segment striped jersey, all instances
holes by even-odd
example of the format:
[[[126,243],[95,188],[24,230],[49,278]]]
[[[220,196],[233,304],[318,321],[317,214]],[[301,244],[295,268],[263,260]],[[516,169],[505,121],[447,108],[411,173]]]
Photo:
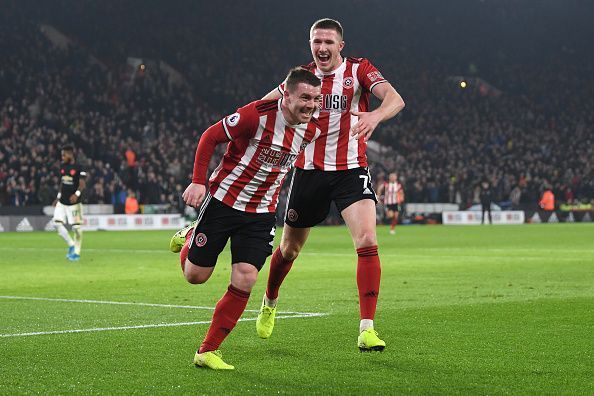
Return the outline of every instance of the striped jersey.
[[[295,166],[302,169],[316,169],[330,171],[343,170],[367,166],[366,149],[367,145],[362,138],[358,140],[350,136],[350,130],[359,118],[350,114],[350,110],[365,112],[369,111],[369,101],[371,91],[376,85],[387,81],[372,63],[364,58],[344,58],[343,62],[334,72],[326,73],[319,70],[313,62],[303,67],[317,75],[322,81],[322,93],[323,97],[319,111],[316,115],[319,121],[323,136],[313,144],[308,146],[298,159]],[[282,95],[284,91],[284,82],[278,88]]]
[[[309,124],[289,125],[281,112],[282,99],[278,100],[258,100],[238,109],[236,113],[226,117],[221,121],[227,137],[231,140],[221,161],[209,179],[209,191],[212,196],[225,204],[238,210],[254,213],[275,213],[278,201],[278,197],[283,180],[294,164],[298,156],[308,144],[316,139],[322,134],[315,117]]]
[[[404,192],[401,183],[397,182],[384,182],[384,204],[387,205],[401,204],[404,200]]]

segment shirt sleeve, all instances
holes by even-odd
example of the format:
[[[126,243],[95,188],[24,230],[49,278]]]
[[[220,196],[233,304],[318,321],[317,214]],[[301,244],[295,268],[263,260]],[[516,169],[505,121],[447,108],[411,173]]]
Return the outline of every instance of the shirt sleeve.
[[[387,81],[382,75],[380,71],[367,59],[362,59],[359,67],[357,71],[357,77],[360,83],[364,90],[371,92],[374,87],[379,84]]]
[[[226,117],[210,127],[202,134],[196,150],[192,182],[199,184],[206,184],[208,168],[209,163],[217,145],[238,139],[244,138],[248,139],[254,136],[257,130],[259,121],[255,105],[252,103],[239,109],[234,113]]]
[[[250,138],[254,136],[258,125],[259,119],[257,111],[254,103],[250,103],[250,104],[239,109],[234,113],[225,117],[222,121],[222,125],[229,140],[233,141],[234,140],[243,137]]]

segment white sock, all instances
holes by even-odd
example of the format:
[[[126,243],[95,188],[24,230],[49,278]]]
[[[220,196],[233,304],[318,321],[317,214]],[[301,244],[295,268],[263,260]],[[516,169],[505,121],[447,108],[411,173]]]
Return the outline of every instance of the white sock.
[[[59,222],[56,222],[55,225],[59,235],[65,240],[69,247],[73,246],[74,245],[74,241],[72,239],[63,223]]]
[[[74,227],[73,225],[74,234],[74,238],[75,254],[80,255],[82,243],[82,230],[80,226],[81,225],[75,225]]]
[[[360,322],[360,333],[366,330],[366,329],[371,328],[373,329],[374,325],[373,320],[369,319],[362,319]]]
[[[267,307],[275,308],[277,304],[278,298],[276,299],[269,299],[265,293],[264,300],[264,305],[269,306]]]

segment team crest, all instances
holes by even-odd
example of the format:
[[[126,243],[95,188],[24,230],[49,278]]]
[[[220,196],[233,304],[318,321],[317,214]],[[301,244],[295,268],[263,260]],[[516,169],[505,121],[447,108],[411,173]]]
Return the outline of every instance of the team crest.
[[[297,221],[298,217],[298,213],[293,209],[289,209],[288,213],[287,211],[287,216],[288,220],[292,221],[293,222]]]
[[[343,88],[348,89],[353,87],[354,83],[354,81],[352,77],[348,77],[344,79],[343,84]]]
[[[237,125],[240,119],[240,115],[239,113],[235,113],[226,117],[226,124],[231,127],[233,127]]]
[[[195,242],[197,247],[203,247],[207,242],[207,238],[205,234],[204,233],[200,233],[195,236]]]

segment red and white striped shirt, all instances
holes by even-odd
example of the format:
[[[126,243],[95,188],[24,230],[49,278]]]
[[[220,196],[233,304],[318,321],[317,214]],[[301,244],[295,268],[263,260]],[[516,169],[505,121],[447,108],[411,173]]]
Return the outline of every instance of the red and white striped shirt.
[[[404,200],[403,193],[404,192],[401,183],[397,182],[384,182],[384,204],[387,205],[401,204]]]
[[[308,144],[318,138],[321,134],[318,122],[313,118],[309,124],[289,125],[281,112],[282,99],[253,102],[237,110],[237,112],[224,118],[221,122],[227,136],[230,141],[221,162],[210,177],[209,191],[212,196],[225,204],[238,210],[255,213],[275,213],[279,193],[284,178],[294,164],[298,156]]]
[[[369,100],[371,91],[376,85],[387,81],[377,69],[366,58],[345,58],[340,66],[332,72],[324,73],[317,68],[314,62],[302,67],[316,74],[322,81],[322,100],[319,114],[316,114],[322,130],[322,137],[306,148],[303,154],[299,156],[295,166],[302,169],[316,169],[328,171],[343,170],[367,166],[366,148],[367,144],[361,139],[357,140],[350,136],[350,130],[359,118],[350,114],[351,110],[365,112],[369,111]],[[284,83],[277,87],[282,95],[284,91]]]

